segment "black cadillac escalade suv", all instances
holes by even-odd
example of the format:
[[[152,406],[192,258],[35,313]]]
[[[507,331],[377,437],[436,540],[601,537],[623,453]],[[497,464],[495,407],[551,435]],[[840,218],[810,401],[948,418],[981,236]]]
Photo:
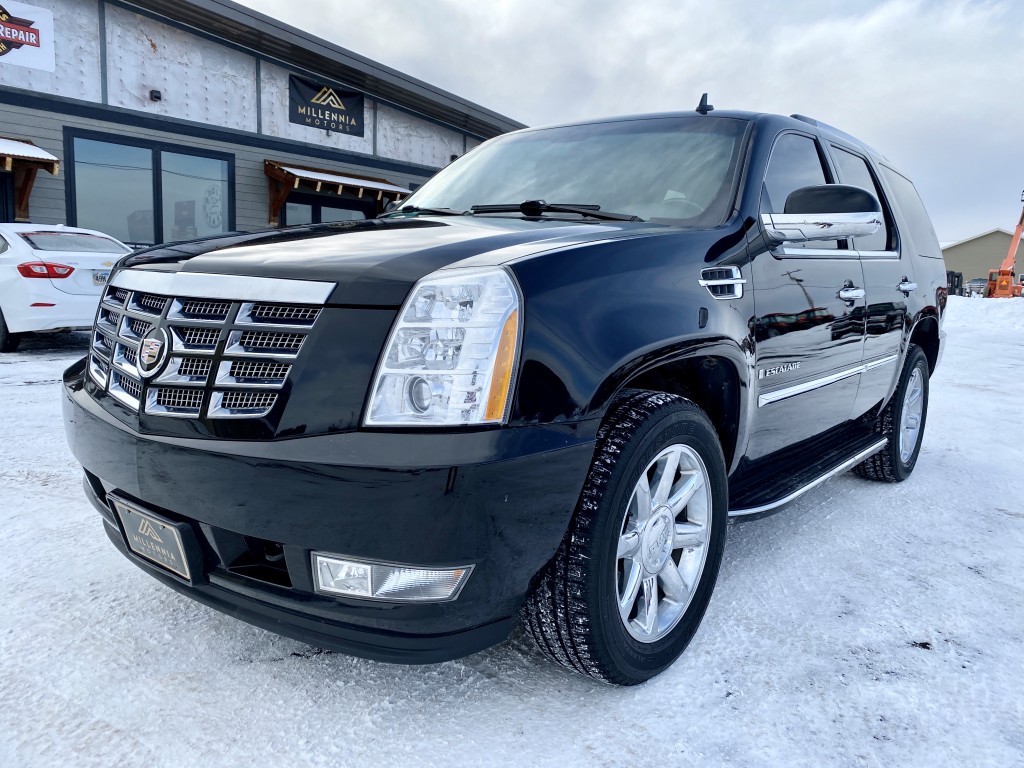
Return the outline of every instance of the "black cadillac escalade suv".
[[[417,663],[448,660],[502,641],[521,615],[542,650],[571,669],[623,685],[644,681],[671,664],[695,634],[715,586],[729,519],[766,513],[849,468],[870,479],[901,482],[915,467],[924,432],[930,375],[941,357],[946,272],[930,220],[911,182],[881,156],[851,137],[808,118],[700,110],[696,113],[628,117],[512,133],[492,140],[446,168],[393,211],[371,221],[308,226],[159,247],[119,262],[98,311],[89,355],[65,373],[64,413],[69,443],[85,470],[85,489],[115,547],[151,575],[184,594],[259,626],[327,648],[380,660]]]

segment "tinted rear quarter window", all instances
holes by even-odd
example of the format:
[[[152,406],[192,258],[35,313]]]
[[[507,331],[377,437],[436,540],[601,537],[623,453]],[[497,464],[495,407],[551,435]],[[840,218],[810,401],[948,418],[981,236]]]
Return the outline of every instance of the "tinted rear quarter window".
[[[912,182],[897,172],[886,166],[881,166],[883,175],[893,191],[896,203],[910,231],[910,236],[919,255],[935,258],[942,258],[942,252],[929,216]]]

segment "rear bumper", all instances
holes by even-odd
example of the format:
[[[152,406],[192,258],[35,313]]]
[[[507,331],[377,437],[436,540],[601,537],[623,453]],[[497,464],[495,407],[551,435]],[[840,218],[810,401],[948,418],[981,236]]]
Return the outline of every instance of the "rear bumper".
[[[100,297],[99,293],[81,295],[64,293],[49,287],[49,281],[39,281],[23,280],[24,283],[46,283],[45,287],[34,290],[23,287],[18,290],[10,290],[4,294],[2,308],[5,320],[11,332],[33,332],[66,329],[84,329],[92,326]],[[54,306],[31,306],[35,303],[50,304]]]
[[[259,444],[260,456],[253,456],[254,444],[219,440],[188,440],[140,435],[102,410],[81,386],[80,365],[66,374],[63,403],[68,442],[87,473],[86,492],[103,517],[107,534],[123,554],[163,583],[197,600],[250,623],[311,644],[377,660],[405,663],[438,662],[469,654],[505,639],[533,577],[555,553],[571,516],[593,454],[593,439],[567,432],[562,446],[551,450],[551,429],[538,427],[535,440],[523,429],[494,431],[474,458],[463,449],[450,466],[437,466],[452,435],[439,435],[431,464],[411,467],[403,443],[409,435],[350,435],[346,456],[359,455],[358,465],[338,463],[338,455],[322,454],[321,463],[275,458],[275,445],[286,455],[306,454],[296,445],[317,437]],[[373,560],[433,567],[476,566],[458,599],[447,603],[388,603],[322,596],[314,591],[309,554],[314,550]],[[115,490],[172,521],[187,524],[197,541],[197,575],[188,582],[129,551],[119,522],[107,505],[106,494]],[[273,584],[237,566],[237,554],[253,539],[282,546],[286,571]]]

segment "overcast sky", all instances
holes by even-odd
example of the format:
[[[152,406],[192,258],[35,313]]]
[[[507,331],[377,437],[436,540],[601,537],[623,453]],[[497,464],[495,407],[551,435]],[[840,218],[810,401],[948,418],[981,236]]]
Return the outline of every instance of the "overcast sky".
[[[388,0],[242,0],[243,4],[532,126],[601,116],[694,108],[705,89],[715,107],[810,115],[862,138],[903,169],[916,182],[943,242],[958,240],[998,227],[1012,231],[1018,220],[1024,183],[1024,3],[1019,0],[789,0],[719,0],[713,3],[677,0]]]

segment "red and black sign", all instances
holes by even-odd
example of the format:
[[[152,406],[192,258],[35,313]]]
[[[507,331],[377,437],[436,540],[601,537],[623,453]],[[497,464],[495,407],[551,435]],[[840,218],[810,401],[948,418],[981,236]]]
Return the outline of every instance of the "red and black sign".
[[[40,48],[40,31],[34,28],[35,21],[14,17],[0,4],[0,57],[24,46]]]
[[[290,122],[320,129],[359,136],[364,136],[364,97],[362,93],[345,91],[331,87],[310,82],[292,75],[289,84],[290,97],[289,104],[289,118]]]

